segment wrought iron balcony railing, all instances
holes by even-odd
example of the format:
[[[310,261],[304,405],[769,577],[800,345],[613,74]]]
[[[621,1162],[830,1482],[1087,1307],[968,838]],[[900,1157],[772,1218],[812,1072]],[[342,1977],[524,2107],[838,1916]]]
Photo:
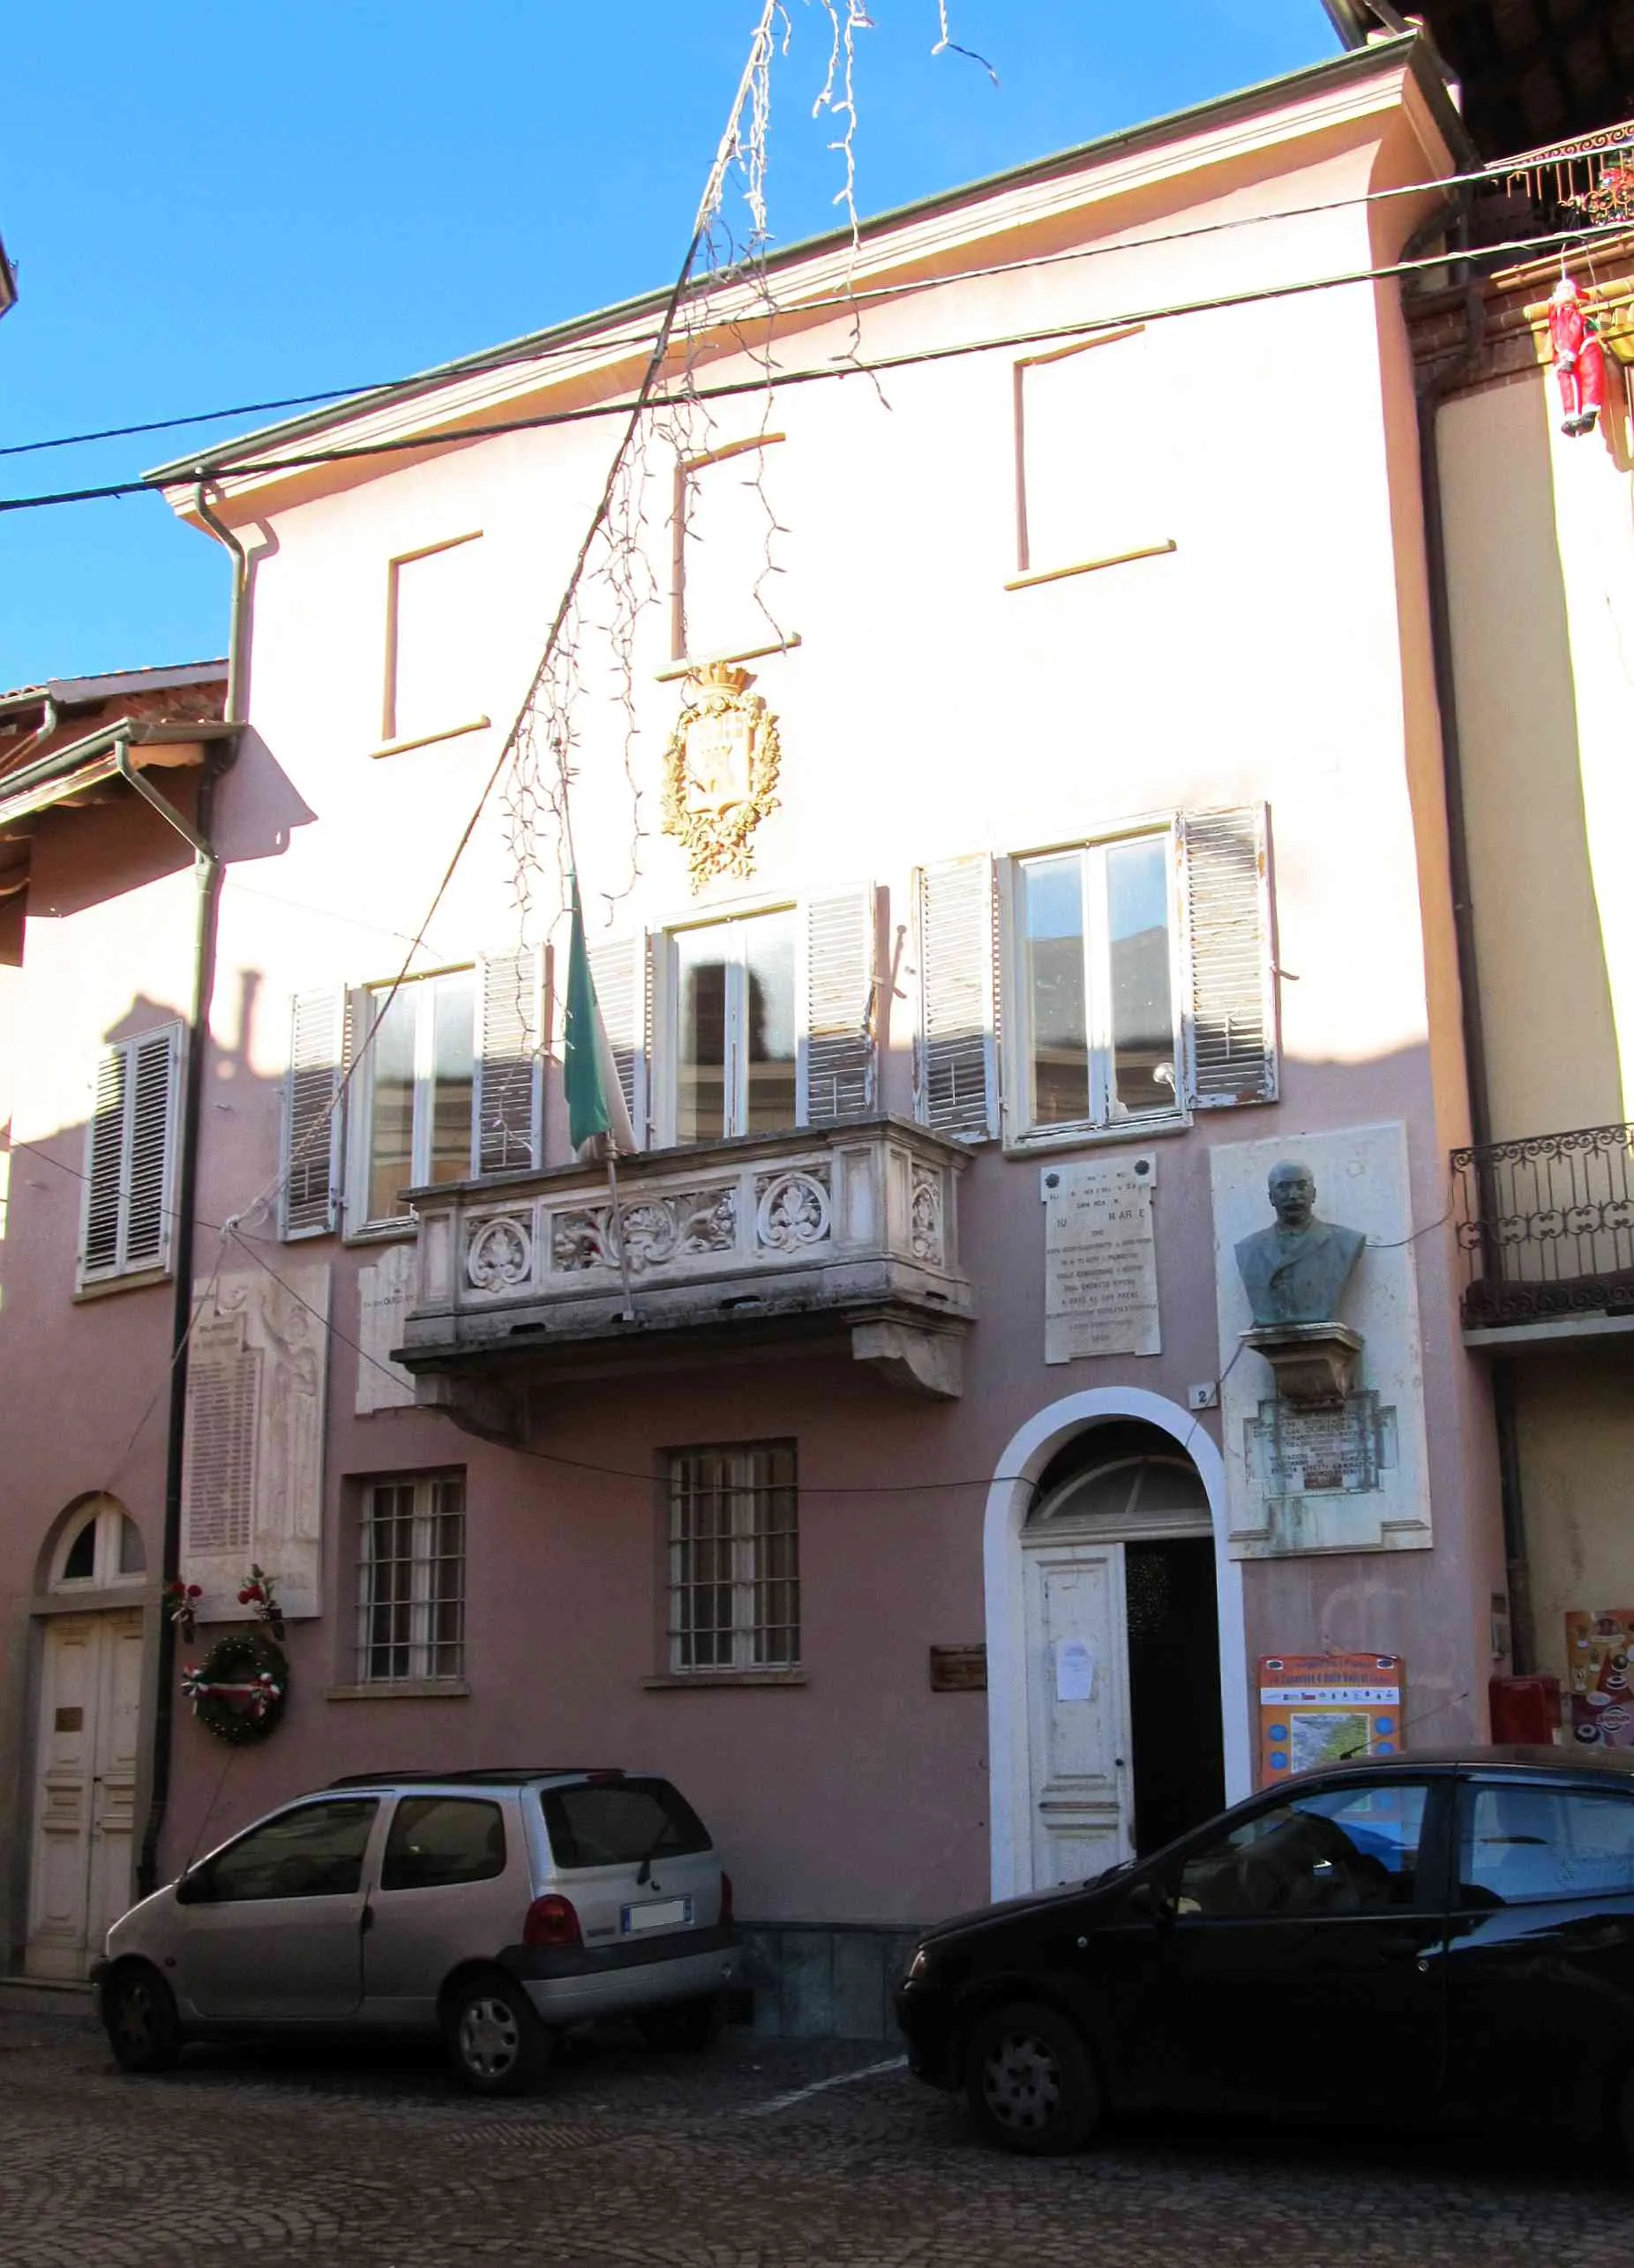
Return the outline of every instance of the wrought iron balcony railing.
[[[1477,192],[1473,216],[1475,246],[1531,234],[1547,235],[1568,228],[1625,221],[1634,228],[1634,123],[1624,124],[1503,159],[1491,165]]]
[[[894,1382],[942,1397],[960,1392],[960,1338],[972,1314],[970,1285],[959,1262],[956,1186],[969,1157],[959,1145],[918,1126],[882,1119],[645,1154],[619,1161],[616,1207],[604,1166],[588,1166],[414,1191],[418,1225],[414,1298],[404,1324],[401,1359],[418,1374],[420,1398],[452,1406],[449,1394],[431,1382],[438,1375],[517,1375],[585,1359],[605,1361],[614,1341],[638,1360],[641,1347],[686,1336],[723,1351],[735,1341],[836,1337]]]
[[[1613,1124],[1455,1151],[1452,1155],[1458,1240],[1463,1261],[1462,1318],[1468,1329],[1603,1313],[1634,1313],[1634,1125]]]

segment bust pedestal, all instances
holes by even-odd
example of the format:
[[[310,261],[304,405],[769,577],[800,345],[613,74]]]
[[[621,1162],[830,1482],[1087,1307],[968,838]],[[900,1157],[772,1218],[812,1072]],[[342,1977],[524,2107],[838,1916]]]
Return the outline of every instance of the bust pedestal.
[[[1351,1389],[1356,1359],[1363,1344],[1360,1335],[1338,1321],[1256,1325],[1242,1334],[1242,1344],[1263,1356],[1274,1372],[1277,1397],[1298,1408],[1342,1408]]]

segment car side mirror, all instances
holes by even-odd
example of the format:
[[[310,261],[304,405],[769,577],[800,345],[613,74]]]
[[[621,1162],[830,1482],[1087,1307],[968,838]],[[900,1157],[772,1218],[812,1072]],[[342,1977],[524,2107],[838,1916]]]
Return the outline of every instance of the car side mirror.
[[[1147,1921],[1156,1924],[1166,1923],[1173,1917],[1173,1905],[1161,1884],[1150,1877],[1131,1886],[1125,1902],[1125,1917],[1132,1920]]]
[[[185,1905],[207,1901],[213,1894],[213,1870],[206,1867],[197,1868],[184,1875],[177,1882],[174,1893],[176,1903]]]

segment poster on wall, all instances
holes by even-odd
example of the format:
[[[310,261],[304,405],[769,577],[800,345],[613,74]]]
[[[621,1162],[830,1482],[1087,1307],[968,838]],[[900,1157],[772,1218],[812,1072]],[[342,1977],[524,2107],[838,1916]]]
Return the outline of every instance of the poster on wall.
[[[1566,1709],[1571,1739],[1579,1745],[1634,1749],[1634,1700],[1630,1696],[1630,1659],[1634,1658],[1634,1607],[1593,1612],[1577,1610],[1565,1613],[1567,1667]]]
[[[1337,1653],[1265,1657],[1259,1661],[1260,1784],[1263,1785],[1295,1773],[1359,1755],[1394,1754],[1402,1748],[1403,1659],[1398,1656]]]

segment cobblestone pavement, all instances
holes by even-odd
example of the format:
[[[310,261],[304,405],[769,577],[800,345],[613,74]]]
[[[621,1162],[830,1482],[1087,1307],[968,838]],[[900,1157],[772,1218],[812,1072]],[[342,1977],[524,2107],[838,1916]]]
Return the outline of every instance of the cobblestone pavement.
[[[1443,2144],[1317,2141],[1283,2132],[1123,2133],[1079,2158],[1030,2164],[986,2152],[969,2138],[959,2106],[913,2083],[878,2045],[766,2042],[736,2032],[704,2058],[663,2058],[614,2040],[559,2065],[546,2092],[517,2103],[489,2103],[458,2092],[432,2049],[195,2050],[175,2076],[141,2081],[117,2074],[90,2018],[0,2009],[0,2263],[28,2268],[444,2268],[445,2263],[527,2261],[562,2268],[928,2268],[1264,2262],[1280,2268],[1532,2268],[1539,2263],[1623,2266],[1634,2234],[1634,2186],[1608,2168],[1559,2152],[1521,2172],[1526,2152]]]

